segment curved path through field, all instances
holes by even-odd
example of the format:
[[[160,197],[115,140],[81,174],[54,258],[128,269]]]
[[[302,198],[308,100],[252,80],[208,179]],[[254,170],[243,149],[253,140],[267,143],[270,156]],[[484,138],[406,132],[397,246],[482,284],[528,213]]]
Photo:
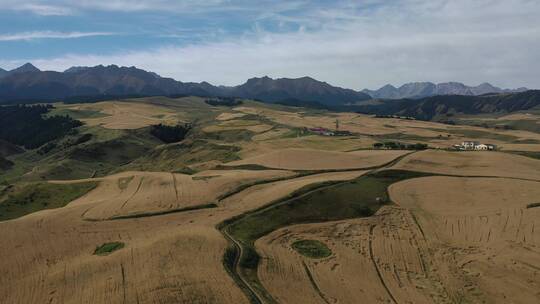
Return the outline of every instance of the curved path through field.
[[[235,249],[234,252],[233,263],[231,271],[233,271],[232,276],[236,279],[237,283],[242,284],[241,289],[248,292],[248,297],[255,303],[266,303],[268,297],[263,296],[259,290],[251,285],[248,280],[244,276],[240,268],[240,262],[244,253],[243,244],[237,240],[229,233],[228,228],[233,222],[251,213],[264,211],[265,209],[274,208],[283,205],[321,190],[339,185],[339,184],[348,182],[348,180],[344,181],[340,182],[313,188],[308,191],[300,193],[289,198],[271,203],[262,208],[249,211],[237,217],[232,221],[229,219],[218,226],[222,234],[233,243]],[[363,174],[363,175],[386,169],[395,165],[402,159],[416,152],[409,152],[407,153],[400,153],[399,156],[383,164],[369,167]]]

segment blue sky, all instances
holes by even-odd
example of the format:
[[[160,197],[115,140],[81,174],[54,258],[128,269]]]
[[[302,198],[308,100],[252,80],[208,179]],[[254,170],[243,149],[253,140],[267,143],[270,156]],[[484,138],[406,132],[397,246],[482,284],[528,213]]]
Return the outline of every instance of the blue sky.
[[[355,89],[379,87],[387,83],[398,85],[411,81],[460,81],[472,85],[488,82],[505,87],[540,87],[540,17],[540,0],[389,0],[325,1],[293,0],[289,1],[173,0],[71,0],[0,0],[0,67],[10,69],[28,61],[45,70],[63,70],[74,65],[114,64],[139,67],[183,81],[208,81],[215,84],[236,85],[251,77],[267,75],[273,77],[299,77],[307,75],[333,84]]]

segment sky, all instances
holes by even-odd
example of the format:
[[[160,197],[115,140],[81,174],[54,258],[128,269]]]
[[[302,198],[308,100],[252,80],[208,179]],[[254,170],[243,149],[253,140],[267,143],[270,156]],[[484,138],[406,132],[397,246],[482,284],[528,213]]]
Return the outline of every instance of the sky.
[[[378,88],[388,83],[398,86],[404,83],[418,81],[444,82],[457,81],[472,85],[488,82],[506,88],[540,88],[540,0],[315,0],[206,0],[0,0],[0,68],[11,69],[30,61],[42,70],[62,71],[72,66],[117,65],[134,66],[182,81],[207,81],[216,85],[239,85],[249,78],[263,76],[292,78],[308,76],[339,86],[355,89]]]

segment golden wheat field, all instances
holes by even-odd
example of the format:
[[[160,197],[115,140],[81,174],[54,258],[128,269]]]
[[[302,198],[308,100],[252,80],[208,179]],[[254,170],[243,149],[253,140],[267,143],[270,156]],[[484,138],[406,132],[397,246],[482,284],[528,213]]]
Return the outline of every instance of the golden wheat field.
[[[0,303],[122,303],[152,304],[187,303],[318,303],[322,304],[371,303],[540,303],[540,161],[537,157],[539,134],[525,130],[506,130],[365,115],[269,105],[247,100],[241,106],[211,106],[198,97],[173,99],[155,98],[63,105],[57,109],[84,116],[82,132],[92,133],[91,140],[73,147],[73,140],[58,143],[68,151],[64,153],[57,147],[43,157],[32,151],[14,160],[15,167],[0,185],[0,213],[22,210],[18,216],[0,221]],[[193,123],[184,141],[168,143],[152,138],[149,129],[158,124],[173,125]],[[446,149],[467,139],[497,144],[500,151],[458,151]],[[95,187],[72,198],[59,190],[95,182]],[[309,128],[335,128],[336,119],[345,136],[328,136],[311,132]],[[34,173],[41,172],[52,167],[54,174],[36,179]],[[373,146],[389,142],[402,143],[397,149]],[[516,114],[499,119],[532,119],[530,115]],[[426,144],[428,149],[414,150],[410,145]],[[313,242],[305,248],[294,247],[301,241]],[[31,192],[35,189],[53,189],[58,192]],[[70,199],[58,206],[50,202]]]

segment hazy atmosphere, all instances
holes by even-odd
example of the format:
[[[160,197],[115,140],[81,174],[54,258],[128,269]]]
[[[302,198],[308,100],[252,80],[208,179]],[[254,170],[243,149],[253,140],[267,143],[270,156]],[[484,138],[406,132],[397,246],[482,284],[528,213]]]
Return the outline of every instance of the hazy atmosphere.
[[[29,61],[41,69],[61,71],[72,66],[105,64],[132,65],[183,81],[205,81],[219,85],[237,85],[251,77],[267,75],[271,77],[299,77],[307,75],[334,85],[356,89],[377,88],[388,83],[398,85],[413,81],[430,81],[435,82],[458,81],[471,85],[487,82],[506,88],[524,87],[539,88],[540,79],[538,55],[540,51],[540,2],[532,0],[470,0],[338,1],[180,1],[120,0],[72,1],[54,0],[48,1],[0,0],[0,68],[12,69]]]

